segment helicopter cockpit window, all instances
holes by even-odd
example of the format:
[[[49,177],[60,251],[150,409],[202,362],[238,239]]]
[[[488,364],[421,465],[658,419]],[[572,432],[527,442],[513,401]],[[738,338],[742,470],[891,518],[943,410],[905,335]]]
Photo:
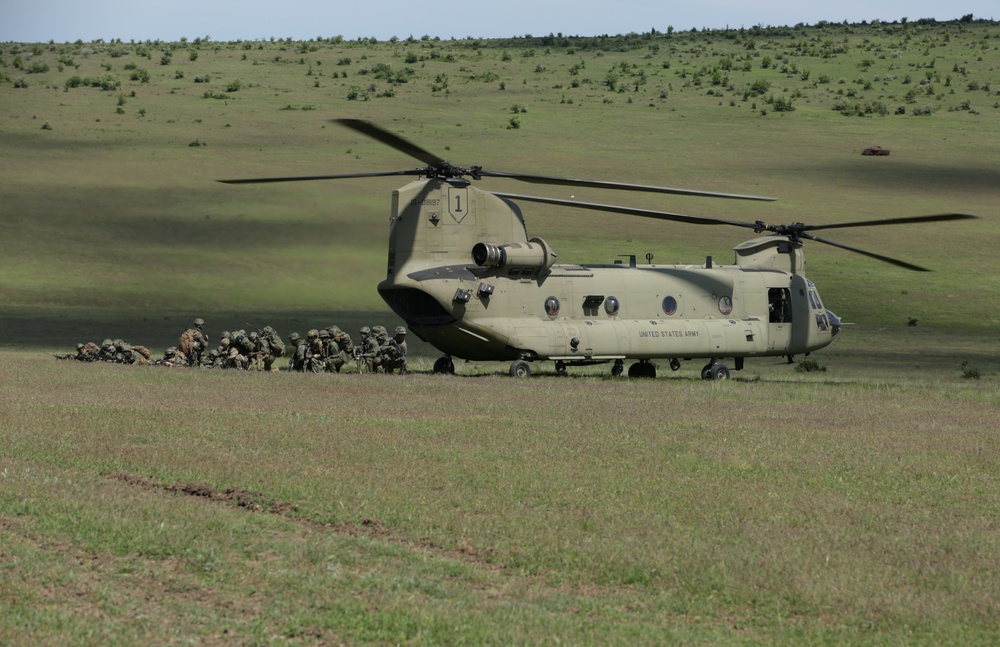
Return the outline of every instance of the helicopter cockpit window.
[[[820,298],[817,291],[814,289],[809,289],[809,296],[812,307],[815,310],[823,311],[824,309]]]
[[[546,299],[544,306],[546,312],[550,317],[554,317],[558,315],[560,306],[559,300],[555,296],[551,296]]]
[[[669,296],[664,298],[662,303],[663,311],[666,315],[674,315],[677,311],[677,300],[673,296]]]
[[[769,323],[789,323],[792,321],[789,290],[786,288],[770,288],[768,292]]]
[[[605,301],[605,307],[606,313],[610,316],[614,316],[618,314],[620,306],[620,304],[617,298],[613,296],[609,296]]]
[[[732,313],[733,307],[733,302],[731,297],[727,296],[723,296],[719,298],[718,307],[721,314],[727,316]]]

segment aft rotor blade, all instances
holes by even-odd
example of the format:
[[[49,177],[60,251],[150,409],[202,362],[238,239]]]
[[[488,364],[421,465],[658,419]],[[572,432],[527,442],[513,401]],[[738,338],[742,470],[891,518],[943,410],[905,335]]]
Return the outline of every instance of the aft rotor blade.
[[[430,152],[395,134],[364,120],[346,118],[331,120],[334,122],[381,142],[429,165],[435,167],[446,165],[446,161]]]
[[[218,180],[218,182],[229,184],[244,184],[290,182],[319,180],[340,179],[408,175],[424,175],[426,171],[423,169],[412,169],[412,170],[360,173],[326,175],[314,176],[298,176],[242,179]]]
[[[485,176],[507,178],[532,183],[561,186],[566,186],[659,193],[746,200],[765,201],[775,201],[775,198],[757,196],[704,191],[625,183],[568,178],[515,173],[487,171],[483,170],[480,175]]]
[[[961,220],[966,219],[979,219],[974,215],[955,213],[940,214],[872,220],[821,225],[807,225],[802,227],[802,231],[811,231],[827,229],[857,227],[890,225]]]
[[[810,240],[822,243],[850,251],[894,265],[907,269],[915,271],[929,272],[929,269],[903,261],[850,246],[844,244],[831,241],[806,233],[802,233],[800,237]]]
[[[492,192],[495,195],[501,198],[515,201],[524,201],[580,208],[589,210],[623,214],[691,224],[708,225],[728,225],[753,229],[757,226],[752,223],[714,218],[619,206],[534,196]]]

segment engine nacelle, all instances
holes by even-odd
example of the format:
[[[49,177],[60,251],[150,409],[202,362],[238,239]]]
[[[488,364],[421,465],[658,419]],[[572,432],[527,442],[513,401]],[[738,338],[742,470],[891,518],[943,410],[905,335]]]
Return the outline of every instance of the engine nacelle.
[[[547,270],[554,264],[556,256],[545,242],[539,238],[532,238],[529,242],[501,245],[479,242],[472,248],[472,256],[474,261],[478,266],[488,268],[529,268],[541,270]]]

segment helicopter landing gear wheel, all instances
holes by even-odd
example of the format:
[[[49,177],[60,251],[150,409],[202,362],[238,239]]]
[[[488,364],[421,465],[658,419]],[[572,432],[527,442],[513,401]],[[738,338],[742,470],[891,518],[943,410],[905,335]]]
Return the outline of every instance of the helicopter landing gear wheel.
[[[730,379],[730,373],[728,367],[714,360],[703,367],[701,374],[702,380],[726,380]]]
[[[726,380],[730,379],[730,373],[728,368],[723,364],[715,364],[710,371],[710,379],[715,380]]]
[[[656,373],[655,366],[646,360],[642,360],[633,364],[629,367],[628,374],[628,378],[647,378],[651,379],[656,377]]]
[[[432,371],[436,374],[440,374],[453,375],[455,371],[454,363],[450,357],[441,357],[436,360]]]
[[[565,362],[561,360],[555,362],[555,371],[558,376],[567,376],[567,368]]]
[[[676,358],[672,358],[670,361],[669,365],[672,371],[676,371],[680,369],[681,366],[680,361]]]
[[[530,364],[523,360],[516,360],[510,365],[509,374],[511,377],[522,378],[530,377],[531,371]]]
[[[621,376],[624,371],[623,360],[619,359],[615,360],[614,364],[611,370],[611,374],[613,377],[617,377]]]

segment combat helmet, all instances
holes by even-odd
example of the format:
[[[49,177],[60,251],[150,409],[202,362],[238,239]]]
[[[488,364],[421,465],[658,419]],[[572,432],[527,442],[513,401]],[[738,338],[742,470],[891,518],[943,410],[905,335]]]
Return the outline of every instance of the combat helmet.
[[[205,325],[205,321],[201,318],[196,318],[193,323],[195,327],[200,328],[204,326]]]
[[[367,326],[365,326],[360,329],[360,333],[362,337],[371,335],[371,329]]]
[[[394,334],[397,335],[406,335],[407,333],[407,329],[403,326],[397,326],[395,329]]]
[[[292,332],[288,337],[289,343],[290,341],[293,345],[297,343],[300,339],[300,335],[296,332]]]

